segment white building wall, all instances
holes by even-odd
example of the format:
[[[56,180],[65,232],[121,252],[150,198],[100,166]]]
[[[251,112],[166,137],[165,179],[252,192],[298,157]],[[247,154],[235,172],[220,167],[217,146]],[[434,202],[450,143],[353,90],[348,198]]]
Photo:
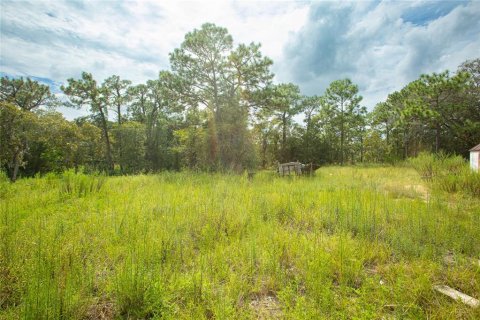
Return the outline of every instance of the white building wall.
[[[476,151],[472,151],[474,152],[470,152],[470,166],[473,170],[478,172],[479,170],[479,160],[480,152]]]

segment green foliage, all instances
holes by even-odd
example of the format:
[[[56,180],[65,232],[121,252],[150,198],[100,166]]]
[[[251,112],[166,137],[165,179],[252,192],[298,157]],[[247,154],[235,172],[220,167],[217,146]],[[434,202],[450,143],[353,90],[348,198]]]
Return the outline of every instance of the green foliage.
[[[261,44],[236,44],[226,28],[208,23],[186,34],[182,44],[170,54],[171,71],[160,71],[158,77],[137,85],[116,75],[109,76],[100,84],[91,73],[83,72],[79,79],[69,79],[61,88],[68,98],[64,106],[89,109],[88,116],[69,121],[50,109],[60,104],[47,86],[31,79],[2,77],[0,91],[0,166],[14,182],[17,178],[81,168],[86,172],[102,171],[112,175],[182,169],[241,173],[246,169],[273,168],[278,162],[297,161],[316,166],[335,163],[396,163],[424,152],[442,152],[467,156],[467,150],[480,142],[479,98],[480,94],[479,58],[464,62],[454,75],[448,71],[422,75],[378,104],[369,114],[362,105],[358,85],[347,79],[334,80],[321,96],[302,96],[299,87],[292,83],[272,84],[271,60],[261,54]],[[444,189],[458,190],[457,178],[445,178]],[[425,167],[423,175],[432,177],[434,168]],[[465,181],[476,180],[465,173]]]
[[[23,77],[15,79],[5,76],[0,78],[0,101],[12,104],[24,111],[34,111],[42,107],[54,107],[60,103],[53,94],[52,94],[48,85],[41,84],[36,81],[29,78],[24,79]]]
[[[288,140],[293,134],[292,130],[294,126],[293,117],[299,113],[303,107],[299,87],[291,83],[281,84],[267,88],[268,96],[268,100],[267,105],[256,114],[260,121],[265,122],[269,122],[273,129],[278,132],[280,147],[275,155],[276,159],[281,162],[285,162],[292,161],[295,155],[292,151],[292,149],[288,144]]]
[[[200,28],[188,33],[183,43],[170,56],[171,65],[176,85],[174,90],[179,100],[192,112],[201,107],[207,110],[206,122],[197,122],[187,124],[197,127],[201,126],[206,128],[205,152],[206,158],[199,166],[212,170],[232,170],[240,172],[251,164],[253,147],[248,132],[248,117],[251,107],[259,103],[261,93],[269,84],[273,76],[268,69],[273,62],[261,54],[259,44],[241,45],[236,48],[233,47],[233,40],[226,29],[207,22]],[[201,161],[201,157],[196,160]]]
[[[131,121],[115,127],[112,130],[114,140],[113,142],[113,146],[118,153],[117,153],[115,157],[122,168],[122,173],[126,174],[138,173],[143,171],[145,167],[145,146],[146,140],[145,129],[145,125]]]
[[[91,73],[83,72],[82,74],[82,78],[77,80],[71,78],[67,80],[68,84],[66,87],[62,85],[61,90],[69,97],[69,101],[65,104],[70,107],[81,108],[85,106],[89,107],[93,117],[99,119],[99,127],[101,128],[105,145],[105,149],[106,161],[109,171],[112,172],[114,167],[114,163],[110,138],[108,122],[108,113],[110,89],[105,83],[99,86]]]
[[[104,144],[102,140],[102,133],[100,128],[91,123],[86,121],[84,122],[78,120],[77,124],[79,133],[79,141],[77,141],[77,152],[74,157],[74,167],[77,168],[81,166],[84,167],[84,170],[93,172],[105,169],[105,167],[102,160],[106,158]]]
[[[29,151],[25,159],[29,166],[35,170],[30,171],[28,167],[23,171],[27,174],[54,172],[60,172],[74,166],[78,152],[78,148],[83,140],[79,128],[73,123],[64,119],[61,113],[53,112],[37,112],[36,129],[32,133],[32,137],[29,142]]]
[[[20,169],[25,166],[25,158],[28,152],[28,144],[36,136],[37,120],[35,115],[30,112],[23,110],[8,102],[0,101],[0,166],[7,170],[9,177],[12,181],[16,181]]]
[[[366,108],[359,105],[362,99],[358,92],[358,86],[352,83],[350,79],[334,80],[326,90],[322,100],[322,107],[321,111],[317,116],[317,122],[321,118],[322,123],[325,127],[325,133],[329,138],[331,143],[337,154],[332,157],[332,161],[339,162],[342,164],[350,158],[353,163],[357,154],[360,154],[360,161],[363,161],[363,134],[365,122]],[[357,148],[358,142],[360,142],[359,148]]]
[[[478,110],[478,82],[478,59],[463,63],[457,73],[452,75],[447,71],[437,74],[437,73],[421,75],[418,79],[405,86],[401,91],[390,94],[386,101],[378,104],[372,113],[371,122],[372,126],[384,135],[385,142],[388,146],[389,157],[405,159],[409,157],[414,157],[423,151],[430,152],[438,152],[443,151],[467,156],[468,150],[480,141],[480,120]]]
[[[121,80],[119,76],[114,75],[104,80],[103,86],[108,90],[108,94],[109,98],[108,104],[113,110],[117,115],[117,121],[120,126],[123,122],[123,118],[122,114],[127,104],[131,98],[131,96],[128,92],[131,84],[131,80]]]

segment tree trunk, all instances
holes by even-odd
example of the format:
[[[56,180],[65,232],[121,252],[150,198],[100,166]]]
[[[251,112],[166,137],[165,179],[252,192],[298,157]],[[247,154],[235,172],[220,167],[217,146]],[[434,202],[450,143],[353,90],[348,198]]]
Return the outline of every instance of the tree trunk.
[[[264,135],[262,143],[262,168],[265,169],[266,167],[267,162],[266,157],[266,153],[268,145],[266,136]]]
[[[12,182],[15,182],[17,178],[18,173],[20,164],[20,151],[17,151],[14,156],[14,164],[11,179]]]
[[[311,163],[313,162],[313,158],[310,145],[310,141],[311,137],[310,136],[311,118],[311,114],[310,113],[307,117],[306,128],[306,135],[305,133],[306,138],[305,149],[306,147],[308,161]]]
[[[344,164],[344,119],[343,100],[341,103],[341,121],[340,125],[341,137],[341,142],[340,150],[341,156],[340,154],[341,162],[342,167]]]
[[[118,119],[117,120],[119,127],[122,123],[121,114],[121,106],[119,103],[117,106]]]
[[[222,160],[225,156],[222,154],[223,146],[222,141],[219,141],[219,136],[218,131],[220,126],[221,127],[223,122],[222,115],[222,111],[220,107],[219,98],[219,90],[217,82],[217,76],[216,69],[213,69],[213,110],[214,108],[211,124],[209,125],[210,137],[210,159],[214,169],[218,169],[217,167],[220,162],[223,166]]]
[[[439,152],[440,144],[440,126],[437,122],[436,126],[435,141],[435,152],[437,153]]]
[[[360,162],[363,163],[364,161],[364,144],[363,133],[362,133],[360,138],[361,148],[361,155],[360,155],[361,157]]]
[[[389,127],[387,123],[386,125],[386,141],[388,147],[389,144]]]
[[[145,132],[146,137],[145,140],[145,144],[146,148],[144,156],[145,162],[147,166],[149,171],[153,170],[154,165],[153,164],[153,158],[151,154],[151,150],[150,146],[152,145],[152,135],[153,137],[151,125],[147,121],[145,127],[146,127]]]
[[[108,168],[110,173],[113,173],[114,169],[114,165],[112,155],[111,149],[111,145],[108,133],[107,121],[104,113],[102,107],[99,107],[99,111],[101,116],[102,128],[103,133],[104,135],[107,152],[107,162]]]
[[[215,116],[210,119],[208,127],[209,131],[209,142],[210,163],[212,167],[212,169],[217,169],[218,155],[218,142],[217,127],[217,123],[216,116]]]
[[[282,155],[283,161],[287,161],[286,148],[286,137],[287,123],[286,112],[284,112],[282,116]]]
[[[122,175],[124,171],[123,164],[123,145],[122,141],[123,137],[123,132],[121,129],[122,122],[121,111],[121,105],[119,104],[117,105],[118,121],[117,119],[118,125],[118,129],[120,134],[118,135],[119,139],[118,143],[119,151],[119,158],[120,170],[122,173]]]

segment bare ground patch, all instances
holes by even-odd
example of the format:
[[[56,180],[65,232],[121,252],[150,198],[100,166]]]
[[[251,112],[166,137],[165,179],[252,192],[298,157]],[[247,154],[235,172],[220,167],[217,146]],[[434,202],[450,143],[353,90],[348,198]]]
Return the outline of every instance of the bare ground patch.
[[[98,298],[88,307],[85,315],[83,319],[86,320],[110,320],[115,318],[116,308],[114,302],[106,298]]]
[[[276,296],[270,293],[263,295],[255,296],[249,305],[252,310],[256,316],[256,319],[281,319],[283,314],[281,309],[280,304]]]
[[[419,198],[426,202],[428,202],[430,198],[430,192],[428,188],[423,185],[419,184],[409,184],[405,185],[385,185],[384,190],[393,197],[398,199],[399,198],[406,198],[415,199]]]
[[[430,193],[428,189],[423,185],[419,184],[414,184],[416,185],[407,185],[406,188],[410,188],[414,190],[415,192],[419,194],[420,198],[424,200],[426,202],[428,202],[430,198]]]

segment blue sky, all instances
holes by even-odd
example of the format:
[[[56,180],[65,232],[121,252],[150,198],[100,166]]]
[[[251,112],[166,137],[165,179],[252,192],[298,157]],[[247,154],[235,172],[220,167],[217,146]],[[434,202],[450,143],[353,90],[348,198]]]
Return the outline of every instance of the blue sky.
[[[50,84],[61,84],[71,77],[79,77],[82,71],[92,72],[98,80],[117,74],[138,83],[155,78],[158,72],[169,68],[168,54],[182,42],[185,33],[199,27],[205,22],[212,22],[227,28],[237,43],[262,42],[262,52],[274,60],[275,82],[295,82],[305,94],[322,94],[332,80],[348,77],[358,84],[366,106],[371,108],[394,90],[398,90],[423,73],[438,72],[447,69],[454,71],[463,61],[480,57],[480,1],[355,1],[351,2],[317,1],[302,2],[284,1],[64,1],[1,1],[0,3],[0,73],[4,75],[36,77]],[[78,111],[64,111],[69,118],[79,115]]]

